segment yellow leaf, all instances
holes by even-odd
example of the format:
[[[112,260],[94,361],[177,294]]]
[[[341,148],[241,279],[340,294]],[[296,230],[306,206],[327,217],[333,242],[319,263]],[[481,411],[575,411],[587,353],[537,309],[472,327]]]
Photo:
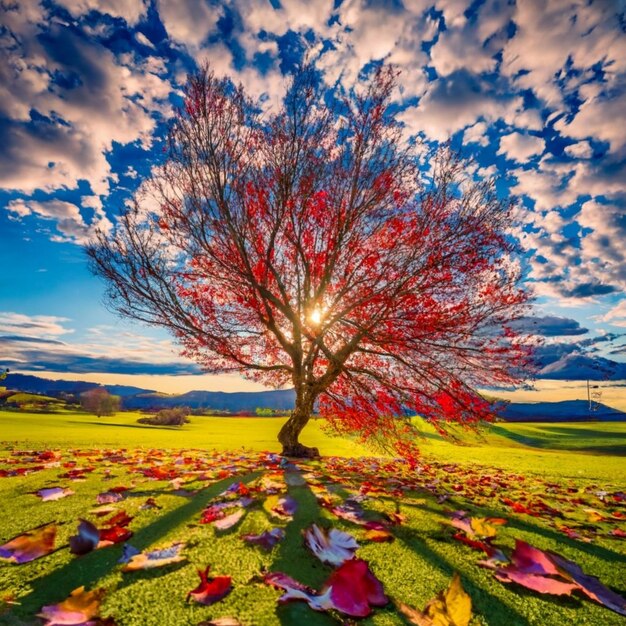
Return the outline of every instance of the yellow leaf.
[[[471,616],[471,598],[462,587],[459,575],[455,573],[448,589],[440,593],[436,598],[429,602],[424,612],[431,620],[434,626],[468,626]]]
[[[489,524],[485,518],[471,518],[470,522],[473,532],[477,535],[484,538],[493,537],[496,535],[497,531],[495,527]]]
[[[38,615],[46,619],[51,623],[68,624],[88,622],[92,618],[97,616],[100,603],[105,592],[102,588],[86,592],[83,586],[74,590],[67,599],[55,605],[44,606]]]
[[[464,590],[461,584],[459,574],[455,573],[449,586],[446,590],[441,592],[426,605],[424,611],[420,611],[400,602],[395,603],[397,608],[412,625],[419,626],[468,626],[471,616],[471,598]]]
[[[279,496],[274,494],[267,496],[263,504],[264,510],[272,517],[278,517],[276,512],[271,509],[275,508],[278,504]]]

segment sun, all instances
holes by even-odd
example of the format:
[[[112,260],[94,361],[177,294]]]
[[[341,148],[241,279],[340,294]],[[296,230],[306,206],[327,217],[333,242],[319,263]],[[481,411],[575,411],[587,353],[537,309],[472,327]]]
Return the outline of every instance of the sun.
[[[319,307],[315,307],[309,316],[309,320],[313,325],[317,326],[321,324],[323,317],[322,313]]]

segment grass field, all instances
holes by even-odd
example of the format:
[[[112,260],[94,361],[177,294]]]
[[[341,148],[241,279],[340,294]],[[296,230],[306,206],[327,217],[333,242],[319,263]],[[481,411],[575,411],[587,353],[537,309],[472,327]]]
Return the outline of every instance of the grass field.
[[[279,451],[275,436],[283,420],[276,418],[193,417],[183,429],[137,425],[138,413],[99,418],[81,413],[39,414],[0,412],[0,470],[41,467],[20,475],[0,477],[0,545],[19,533],[56,520],[58,551],[26,564],[0,563],[0,624],[19,626],[42,623],[35,615],[43,606],[61,602],[77,587],[106,589],[100,614],[112,617],[118,626],[194,625],[228,615],[247,625],[300,624],[338,624],[337,615],[311,611],[303,601],[279,605],[280,592],[260,580],[261,570],[281,571],[319,590],[332,570],[315,559],[303,543],[301,531],[314,523],[351,533],[359,542],[358,557],[366,560],[393,601],[359,622],[368,625],[406,624],[394,605],[399,601],[420,609],[449,583],[456,570],[473,603],[472,624],[500,625],[623,624],[624,618],[577,593],[570,597],[543,595],[514,584],[503,584],[476,562],[486,555],[455,539],[448,513],[461,510],[473,518],[504,517],[492,544],[509,553],[518,539],[565,556],[618,593],[626,596],[626,548],[622,534],[626,531],[626,509],[619,493],[626,491],[626,424],[496,424],[476,435],[457,431],[458,445],[444,439],[421,423],[423,462],[417,470],[389,459],[361,459],[376,453],[347,439],[328,436],[316,419],[306,427],[303,443],[318,446],[325,458],[287,473],[267,462],[261,451]],[[135,534],[127,542],[140,550],[163,547],[174,541],[185,541],[184,562],[153,570],[122,572],[118,562],[123,548],[118,544],[74,557],[66,547],[81,518],[102,524],[92,511],[97,505],[97,496],[115,486],[128,487],[116,507],[134,517],[128,528]],[[228,487],[241,481],[256,499],[238,524],[226,532],[200,522],[203,510]],[[363,525],[339,517],[323,503],[319,493],[336,504],[366,491],[362,505],[368,519],[378,520],[397,512],[404,516],[402,523],[388,527],[394,542],[371,542]],[[211,607],[185,601],[186,594],[199,583],[196,570],[210,564],[215,574],[232,576],[233,591]],[[262,478],[270,475],[298,504],[292,520],[275,518],[263,504],[268,496]],[[269,552],[245,544],[239,536],[278,526],[285,530],[285,538]],[[69,487],[75,494],[57,501],[43,502],[31,492],[50,486]],[[66,473],[78,468],[94,468],[76,481]],[[288,484],[287,476],[302,471],[307,480]],[[160,509],[142,508],[147,498],[154,498]],[[48,450],[43,463],[34,451]]]

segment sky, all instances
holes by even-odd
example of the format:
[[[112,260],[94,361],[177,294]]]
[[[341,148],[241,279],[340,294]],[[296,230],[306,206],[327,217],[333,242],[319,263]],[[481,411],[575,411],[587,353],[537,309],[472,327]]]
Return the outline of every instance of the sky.
[[[154,166],[162,161],[164,136],[188,73],[207,60],[216,73],[242,83],[268,113],[279,105],[290,73],[306,52],[330,88],[339,82],[348,88],[379,62],[393,63],[401,71],[395,99],[406,137],[418,136],[427,148],[449,141],[465,155],[474,177],[497,176],[499,192],[517,196],[520,208],[515,233],[525,249],[525,284],[537,297],[532,315],[519,322],[543,337],[540,378],[626,378],[626,0],[408,0],[404,2],[236,0],[217,2],[206,0],[6,0],[0,4],[0,260],[0,366],[50,377],[130,384],[171,392],[199,389],[232,391],[259,389],[258,385],[235,376],[210,376],[181,356],[166,333],[118,318],[103,306],[104,284],[90,273],[82,246],[98,227],[107,231]]]

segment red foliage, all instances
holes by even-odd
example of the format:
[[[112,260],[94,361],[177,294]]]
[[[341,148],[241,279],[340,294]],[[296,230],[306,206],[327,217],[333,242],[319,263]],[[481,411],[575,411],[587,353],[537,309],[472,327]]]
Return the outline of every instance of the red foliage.
[[[139,206],[122,218],[114,236],[104,236],[89,251],[97,271],[108,278],[115,305],[123,314],[169,328],[184,347],[184,353],[212,372],[238,372],[273,387],[294,385],[297,395],[296,411],[303,426],[315,404],[337,430],[356,432],[366,439],[394,440],[397,452],[415,460],[406,422],[390,416],[418,413],[435,422],[455,421],[470,425],[492,416],[491,407],[475,391],[476,387],[515,384],[523,375],[529,356],[525,338],[512,333],[509,323],[523,313],[527,295],[520,288],[515,246],[509,234],[512,207],[498,199],[492,182],[474,180],[459,157],[444,149],[432,157],[429,184],[421,184],[417,155],[402,143],[402,129],[388,108],[395,79],[393,69],[381,67],[359,95],[341,103],[342,116],[325,104],[325,94],[308,68],[295,78],[282,109],[267,119],[260,119],[252,102],[240,90],[205,69],[188,81],[185,103],[171,131],[169,159],[148,184],[146,194],[156,200],[148,211]]]

